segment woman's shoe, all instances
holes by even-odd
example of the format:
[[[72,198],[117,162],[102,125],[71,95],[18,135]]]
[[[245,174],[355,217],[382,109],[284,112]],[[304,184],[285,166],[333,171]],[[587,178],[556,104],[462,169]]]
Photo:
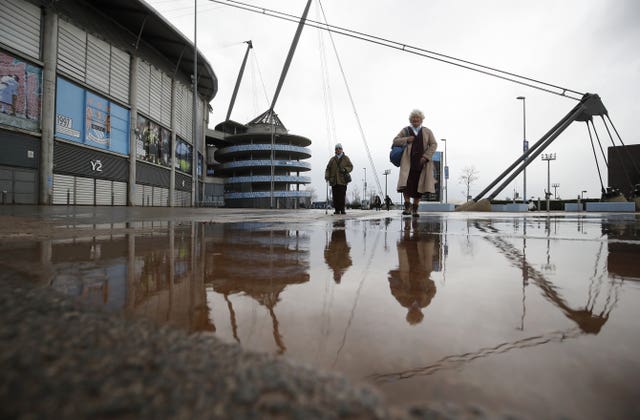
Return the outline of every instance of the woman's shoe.
[[[402,213],[404,215],[409,215],[411,214],[410,210],[411,204],[409,202],[405,202],[404,205],[404,209]]]
[[[418,206],[417,204],[413,204],[412,209],[412,216],[415,217],[419,217],[418,210]]]

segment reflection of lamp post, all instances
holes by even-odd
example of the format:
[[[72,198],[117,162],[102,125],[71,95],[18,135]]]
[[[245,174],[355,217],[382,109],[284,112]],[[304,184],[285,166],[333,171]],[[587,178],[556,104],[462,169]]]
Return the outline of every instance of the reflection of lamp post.
[[[542,154],[542,159],[543,161],[547,161],[548,167],[547,185],[547,189],[545,193],[546,199],[547,211],[549,211],[550,199],[550,163],[551,161],[556,159],[556,155],[555,153],[552,153],[548,154]]]
[[[524,161],[523,178],[523,203],[526,203],[527,192],[526,191],[526,167],[527,161],[528,143],[526,139],[526,98],[523,96],[518,96],[517,99],[522,100],[523,108],[523,152],[525,155]]]
[[[385,177],[385,200],[387,196],[387,186],[388,176],[391,172],[391,170],[390,169],[386,169],[383,173],[383,174]]]
[[[447,146],[447,140],[445,139],[441,139],[442,142],[444,142],[445,149],[444,154],[444,169],[445,189],[444,187],[445,195],[445,204],[449,203],[448,202],[448,185],[449,172],[447,164],[447,150],[446,152]]]
[[[367,198],[367,189],[366,172],[366,167],[362,169],[364,169],[364,186],[363,199],[366,200]]]
[[[557,188],[561,185],[558,183],[554,183],[550,186],[554,188],[554,199],[558,200],[557,199]]]

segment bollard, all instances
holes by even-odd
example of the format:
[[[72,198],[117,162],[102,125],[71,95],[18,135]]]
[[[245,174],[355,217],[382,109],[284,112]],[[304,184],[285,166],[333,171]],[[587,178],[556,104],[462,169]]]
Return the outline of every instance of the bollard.
[[[70,189],[67,189],[67,206],[71,205],[70,204]]]

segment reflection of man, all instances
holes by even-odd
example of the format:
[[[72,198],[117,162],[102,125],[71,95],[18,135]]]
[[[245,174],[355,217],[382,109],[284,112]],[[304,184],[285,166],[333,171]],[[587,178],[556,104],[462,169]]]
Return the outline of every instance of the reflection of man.
[[[405,219],[405,231],[402,239],[398,242],[397,246],[399,265],[398,269],[389,271],[389,283],[391,293],[402,306],[408,309],[406,317],[407,322],[412,325],[419,323],[425,317],[421,309],[428,306],[436,293],[436,285],[430,278],[434,253],[435,238],[431,235],[420,236],[416,230],[418,226],[416,220]],[[413,228],[413,235],[410,234]]]
[[[12,115],[15,115],[15,105],[17,98],[19,83],[19,79],[17,75],[10,74],[12,75],[5,75],[0,77],[0,112]]]
[[[352,264],[352,261],[350,257],[350,247],[346,241],[345,226],[344,221],[336,221],[334,223],[330,241],[325,248],[324,255],[326,264],[333,270],[333,277],[335,282],[339,284],[343,275]]]

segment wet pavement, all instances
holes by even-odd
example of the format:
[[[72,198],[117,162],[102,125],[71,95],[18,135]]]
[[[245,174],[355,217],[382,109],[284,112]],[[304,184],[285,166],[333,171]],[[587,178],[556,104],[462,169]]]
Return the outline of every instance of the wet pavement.
[[[345,216],[334,216],[322,210],[280,211],[276,210],[119,208],[0,207],[0,267],[30,278],[38,287],[53,289],[105,310],[176,327],[189,333],[208,332],[224,342],[239,344],[243,349],[267,353],[323,371],[336,372],[377,389],[392,406],[452,404],[482,407],[489,412],[526,418],[640,418],[640,359],[637,355],[640,344],[640,214],[551,213],[424,213],[418,218],[402,218],[399,211],[353,211]]]

